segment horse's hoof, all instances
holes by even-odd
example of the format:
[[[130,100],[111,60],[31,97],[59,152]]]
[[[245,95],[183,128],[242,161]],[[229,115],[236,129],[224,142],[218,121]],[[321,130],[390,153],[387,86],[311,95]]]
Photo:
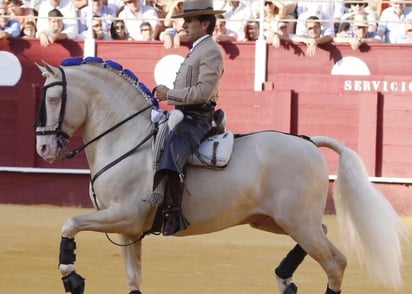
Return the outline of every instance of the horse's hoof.
[[[136,290],[132,291],[128,294],[142,294],[140,291]]]
[[[83,294],[84,292],[85,284],[84,280],[86,280],[74,271],[68,275],[63,277],[62,279],[65,290],[65,292],[69,292],[72,294]]]
[[[283,294],[296,294],[297,292],[297,286],[293,283],[292,283],[288,285],[284,291]]]

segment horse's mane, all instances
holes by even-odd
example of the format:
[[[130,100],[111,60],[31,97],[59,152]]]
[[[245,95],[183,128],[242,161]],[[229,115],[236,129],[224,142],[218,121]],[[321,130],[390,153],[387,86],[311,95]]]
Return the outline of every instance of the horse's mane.
[[[140,82],[136,75],[132,71],[128,69],[124,69],[122,65],[114,61],[110,60],[106,60],[106,61],[99,57],[89,57],[83,58],[77,57],[65,58],[61,63],[61,66],[79,66],[85,64],[93,65],[114,72],[129,82],[144,98],[155,110],[159,110],[159,106],[158,102],[151,91],[147,87],[144,83]]]

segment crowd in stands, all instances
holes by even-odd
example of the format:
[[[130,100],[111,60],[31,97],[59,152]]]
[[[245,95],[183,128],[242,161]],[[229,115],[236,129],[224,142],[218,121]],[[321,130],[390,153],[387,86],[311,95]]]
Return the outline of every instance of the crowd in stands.
[[[256,41],[259,37],[259,26],[263,25],[263,38],[275,47],[280,47],[282,43],[306,43],[308,55],[315,55],[317,45],[329,42],[349,44],[355,51],[364,43],[377,42],[397,44],[404,43],[412,43],[412,1],[405,0],[269,0],[214,0],[214,9],[225,10],[224,14],[218,17],[213,37],[218,42]],[[116,40],[161,41],[166,48],[178,48],[182,42],[187,41],[182,19],[172,17],[183,12],[183,0],[93,0],[92,10],[88,6],[88,0],[0,0],[0,39],[15,38],[38,38],[41,45],[46,47],[58,40],[69,39],[84,39],[92,35],[97,40]],[[262,13],[263,22],[259,21]],[[91,22],[91,29],[87,28]]]

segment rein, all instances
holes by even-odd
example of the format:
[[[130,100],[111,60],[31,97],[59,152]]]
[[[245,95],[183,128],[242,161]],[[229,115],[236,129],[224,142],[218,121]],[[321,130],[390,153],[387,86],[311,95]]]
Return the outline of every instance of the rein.
[[[36,118],[35,127],[45,127],[47,122],[46,99],[46,95],[47,89],[56,86],[62,86],[63,88],[61,99],[61,107],[57,127],[53,130],[48,130],[36,131],[35,134],[41,136],[56,134],[58,146],[65,150],[67,141],[70,137],[67,133],[62,130],[62,125],[64,120],[67,98],[67,84],[65,72],[60,66],[59,68],[62,74],[62,81],[53,82],[43,87],[43,93],[40,106]],[[97,200],[97,196],[94,187],[94,182],[105,172],[128,157],[134,153],[144,144],[157,134],[158,130],[158,123],[154,123],[154,129],[134,147],[122,155],[99,170],[91,179],[91,188],[93,197],[93,201],[97,210],[100,210]],[[124,124],[147,110],[152,108],[152,104],[142,109],[133,114],[121,121],[86,143],[72,151],[66,153],[64,159],[70,159],[86,149],[91,144],[100,139],[109,133],[115,130]],[[119,246],[129,246],[143,239],[145,234],[137,239],[126,244],[120,244],[112,240],[109,235],[105,233],[107,239],[113,244]]]

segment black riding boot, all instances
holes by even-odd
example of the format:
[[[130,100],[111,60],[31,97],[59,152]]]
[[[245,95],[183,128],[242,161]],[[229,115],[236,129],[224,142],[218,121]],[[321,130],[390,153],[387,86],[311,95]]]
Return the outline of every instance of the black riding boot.
[[[168,176],[166,187],[166,191],[165,200],[166,208],[163,212],[165,221],[164,222],[163,231],[163,235],[167,236],[172,235],[182,230],[185,230],[190,224],[189,222],[183,215],[181,207],[183,192],[184,185],[178,174],[174,172],[170,172]]]

